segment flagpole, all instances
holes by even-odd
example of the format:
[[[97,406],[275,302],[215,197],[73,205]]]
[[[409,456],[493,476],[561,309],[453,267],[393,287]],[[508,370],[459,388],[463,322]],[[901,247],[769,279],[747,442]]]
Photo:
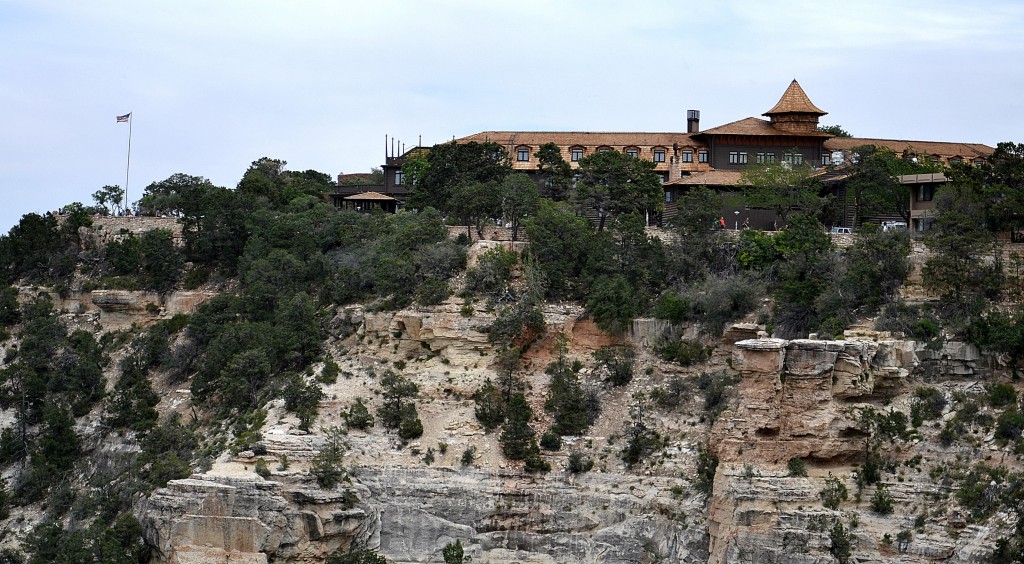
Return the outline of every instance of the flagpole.
[[[131,133],[132,125],[132,112],[129,112],[128,118],[129,128],[129,136],[127,154],[126,170],[125,193],[125,205],[124,207],[126,214],[129,209],[128,187],[130,166]]]

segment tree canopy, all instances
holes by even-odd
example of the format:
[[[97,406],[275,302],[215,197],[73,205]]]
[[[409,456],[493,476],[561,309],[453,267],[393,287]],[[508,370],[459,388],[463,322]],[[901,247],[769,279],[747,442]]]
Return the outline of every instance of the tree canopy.
[[[446,212],[450,210],[458,186],[473,183],[498,183],[512,171],[507,151],[495,142],[477,142],[459,143],[453,142],[435,145],[427,152],[424,163],[416,163],[415,177],[409,197],[408,207],[414,209],[424,209],[431,207]]]
[[[663,190],[653,162],[641,159],[616,151],[601,151],[587,156],[580,160],[578,172],[579,178],[576,184],[575,200],[578,206],[587,213],[593,213],[598,219],[598,231],[603,231],[607,217],[635,212],[642,214],[659,212],[663,207]]]

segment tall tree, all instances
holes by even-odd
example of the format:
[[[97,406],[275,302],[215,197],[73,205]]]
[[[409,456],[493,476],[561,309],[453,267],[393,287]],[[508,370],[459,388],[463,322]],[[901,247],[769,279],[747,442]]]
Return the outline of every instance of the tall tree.
[[[936,196],[936,218],[924,242],[933,253],[926,262],[922,271],[925,286],[942,294],[942,302],[953,322],[966,320],[983,311],[986,300],[998,298],[1002,280],[1001,262],[991,260],[996,247],[996,240],[986,223],[986,203],[977,186],[964,182],[955,182],[944,187]]]
[[[106,185],[92,195],[93,199],[100,208],[106,213],[118,213],[123,211],[124,189],[117,185]]]
[[[282,160],[264,157],[252,162],[236,187],[239,192],[251,195],[265,197],[274,206],[286,203],[283,187],[285,180],[283,174],[287,162]]]
[[[852,137],[852,134],[845,130],[841,125],[836,124],[834,125],[825,126],[823,125],[818,127],[818,131],[822,133],[826,133],[834,137],[847,138]]]
[[[987,162],[977,167],[966,165],[954,167],[950,174],[954,182],[970,175],[978,176],[984,201],[988,203],[989,226],[996,231],[1011,231],[1013,241],[1019,240],[1021,231],[1024,231],[1024,143],[1020,144],[1005,142],[997,145],[996,149]]]
[[[536,183],[525,174],[518,173],[507,176],[500,185],[501,212],[506,221],[511,224],[513,241],[517,240],[519,229],[524,219],[536,213],[540,198]]]
[[[798,211],[806,215],[815,215],[821,206],[817,181],[812,178],[813,169],[810,165],[783,162],[748,165],[741,174],[741,183],[744,187],[744,194],[747,204],[752,207],[766,208],[774,211],[782,221],[786,222],[791,213]]]
[[[409,196],[408,207],[415,209],[435,208],[443,212],[451,211],[451,203],[456,187],[465,183],[474,182],[486,183],[491,182],[498,183],[512,170],[507,152],[502,146],[492,142],[477,143],[479,142],[458,143],[454,142],[436,145],[430,149],[426,156],[426,165],[418,170]]]
[[[569,163],[565,161],[558,145],[552,142],[542,144],[534,155],[539,161],[538,167],[540,174],[540,184],[544,191],[545,196],[556,201],[563,201],[568,198],[572,183],[573,172]]]
[[[581,209],[594,213],[598,218],[598,231],[603,231],[606,219],[611,216],[636,212],[642,214],[659,212],[663,206],[663,192],[658,174],[654,172],[655,164],[650,161],[639,159],[617,151],[601,151],[580,159],[579,178],[576,187],[575,200]]]
[[[450,212],[460,219],[467,228],[467,234],[471,237],[470,227],[475,227],[479,238],[483,238],[483,228],[487,221],[500,215],[502,202],[498,186],[493,182],[467,181],[454,187],[449,207]]]
[[[870,145],[863,145],[851,149],[856,159],[852,166],[852,174],[847,182],[847,201],[855,207],[857,224],[861,222],[864,216],[897,212],[909,226],[911,195],[909,186],[899,182],[898,176],[909,174],[921,174],[940,171],[941,167],[931,163],[923,163],[912,157],[906,158],[887,148]]]

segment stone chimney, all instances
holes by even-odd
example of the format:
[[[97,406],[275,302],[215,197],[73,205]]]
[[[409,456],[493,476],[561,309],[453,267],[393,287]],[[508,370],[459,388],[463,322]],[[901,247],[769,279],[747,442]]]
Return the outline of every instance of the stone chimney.
[[[687,110],[687,134],[694,134],[699,133],[700,110]]]

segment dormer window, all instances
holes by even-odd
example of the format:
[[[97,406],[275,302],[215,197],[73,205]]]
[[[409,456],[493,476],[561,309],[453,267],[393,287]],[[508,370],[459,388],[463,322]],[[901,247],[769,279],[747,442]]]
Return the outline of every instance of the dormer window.
[[[596,149],[596,152],[600,153],[603,152],[613,151],[612,147],[606,146],[601,146]]]
[[[570,149],[570,154],[571,162],[577,162],[581,160],[584,156],[585,152],[584,147],[580,146],[575,146]]]
[[[631,157],[635,158],[639,157],[640,152],[639,148],[635,147],[626,147],[624,150],[625,153]]]
[[[684,149],[681,154],[681,161],[684,163],[693,163],[693,151],[689,149]]]
[[[666,149],[662,147],[657,147],[653,149],[653,162],[657,163],[661,163],[665,162],[666,158]]]
[[[700,150],[699,152],[698,150],[698,162],[701,163],[707,163],[708,161],[708,151],[704,150]]]
[[[985,163],[985,159],[980,157],[973,160],[973,164],[976,166],[979,166]]]
[[[517,162],[528,162],[530,158],[530,148],[527,146],[521,146],[516,148]]]
[[[952,163],[958,164],[963,162],[963,161],[962,157],[958,156],[954,156],[949,159],[949,162]]]

